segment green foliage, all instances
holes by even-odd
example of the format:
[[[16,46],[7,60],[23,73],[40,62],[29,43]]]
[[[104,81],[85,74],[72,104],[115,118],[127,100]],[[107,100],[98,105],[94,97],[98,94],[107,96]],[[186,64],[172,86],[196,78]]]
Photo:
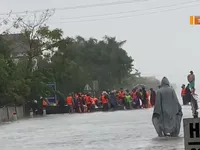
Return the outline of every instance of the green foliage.
[[[130,74],[134,69],[133,60],[122,47],[126,41],[118,41],[113,37],[106,36],[101,40],[91,38],[87,40],[80,36],[73,38],[68,37],[63,39],[63,31],[59,29],[50,30],[46,25],[36,28],[31,26],[29,27],[25,26],[21,29],[22,41],[23,41],[22,45],[27,48],[21,53],[25,54],[22,57],[14,58],[11,55],[15,49],[10,49],[9,45],[2,40],[0,40],[0,105],[6,105],[13,104],[20,105],[25,103],[28,101],[35,99],[39,100],[41,96],[46,97],[52,93],[51,89],[48,88],[47,83],[52,82],[56,82],[57,88],[56,94],[63,103],[66,95],[70,92],[82,92],[86,83],[91,85],[93,80],[98,80],[100,90],[106,89],[117,88],[121,86],[130,85],[135,81],[137,74]],[[48,53],[43,53],[48,50]]]
[[[120,47],[125,43],[125,41],[121,42],[117,42],[115,38],[110,37],[106,37],[102,40],[98,41],[97,39],[90,38],[89,40],[85,40],[84,38],[79,36],[74,39],[72,38],[67,38],[60,41],[58,49],[51,59],[51,63],[53,72],[58,85],[59,90],[66,94],[69,92],[75,91],[77,92],[83,90],[85,84],[88,83],[90,84],[93,80],[98,80],[99,82],[100,89],[108,89],[116,87],[116,85],[121,84],[123,79],[127,77],[133,69],[133,64],[132,66],[133,59],[127,55],[126,51]]]

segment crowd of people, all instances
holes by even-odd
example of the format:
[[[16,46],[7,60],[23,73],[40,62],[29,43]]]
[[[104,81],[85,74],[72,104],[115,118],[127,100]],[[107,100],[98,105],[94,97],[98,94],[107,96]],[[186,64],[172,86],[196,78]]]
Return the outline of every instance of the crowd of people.
[[[135,88],[131,91],[127,90],[125,90],[122,88],[119,90],[106,91],[102,91],[102,92],[101,96],[97,98],[90,93],[84,93],[69,94],[66,98],[66,104],[69,108],[69,113],[77,112],[80,113],[86,112],[90,112],[96,109],[102,109],[103,111],[107,111],[111,109],[117,109],[120,107],[126,109],[134,109],[149,108],[155,106],[156,93],[151,87],[150,91],[146,91],[145,87],[140,87],[142,88]]]
[[[175,91],[171,86],[169,80],[164,76],[159,87],[159,88],[155,93],[154,89],[146,90],[144,86],[137,88],[132,89],[132,91],[122,89],[118,90],[106,91],[102,91],[101,96],[97,98],[90,93],[85,93],[69,94],[66,98],[66,104],[68,107],[69,113],[73,113],[75,112],[79,113],[90,112],[94,110],[99,108],[104,111],[108,111],[110,109],[116,109],[119,107],[126,109],[138,109],[154,107],[152,118],[152,122],[159,137],[165,136],[169,136],[176,137],[180,134],[180,127],[183,114],[182,109]],[[192,108],[193,117],[196,118],[198,117],[198,111],[197,113],[198,107],[197,99],[195,96],[195,77],[193,72],[191,71],[187,78],[188,80],[188,84],[186,88],[184,84],[182,87],[182,93],[181,93],[183,100],[183,104],[186,105],[190,103]]]
[[[154,107],[152,118],[152,122],[159,137],[165,136],[169,136],[176,137],[178,136],[180,132],[181,122],[183,114],[182,109],[175,91],[171,86],[169,80],[164,76],[159,87],[158,85],[159,89],[155,92],[152,88],[148,91],[146,90],[144,85],[143,87],[131,89],[133,91],[125,90],[122,87],[120,90],[106,91],[102,91],[100,98],[95,97],[90,93],[85,93],[69,94],[66,98],[66,104],[69,109],[69,113],[79,112],[78,113],[90,112],[94,110],[99,108],[104,111],[108,111],[110,109],[116,109],[119,107],[126,109],[138,109]],[[183,85],[181,95],[183,99],[183,104],[185,105],[190,104],[192,108],[192,113],[194,118],[198,118],[198,107],[197,98],[195,92],[195,77],[193,72],[191,71],[187,77],[188,81],[188,86]]]

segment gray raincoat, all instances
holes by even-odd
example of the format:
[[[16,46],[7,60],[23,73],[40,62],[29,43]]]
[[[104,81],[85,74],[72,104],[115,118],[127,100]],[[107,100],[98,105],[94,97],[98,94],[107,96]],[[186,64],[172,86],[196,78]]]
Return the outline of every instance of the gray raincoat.
[[[173,88],[171,88],[168,79],[165,77],[164,77],[161,82],[161,86],[156,95],[156,100],[153,114],[152,119],[153,124],[158,135],[159,136],[165,136],[169,135],[175,137],[176,137],[179,135],[181,122],[182,118],[182,109],[177,97],[177,96]]]

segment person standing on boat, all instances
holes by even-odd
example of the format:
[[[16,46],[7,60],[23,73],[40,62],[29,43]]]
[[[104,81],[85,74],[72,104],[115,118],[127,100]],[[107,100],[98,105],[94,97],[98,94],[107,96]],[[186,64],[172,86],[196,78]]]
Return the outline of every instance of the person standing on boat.
[[[186,105],[187,104],[186,99],[186,88],[184,84],[183,84],[181,88],[182,88],[181,92],[182,102],[183,100],[183,105]]]
[[[187,77],[189,83],[190,89],[191,89],[195,88],[195,76],[193,72],[194,71],[190,71],[190,73]]]
[[[192,94],[191,96],[191,91],[189,87],[191,85],[188,84],[185,89],[186,89],[185,92],[185,100],[187,105],[191,102],[191,98]]]
[[[194,118],[198,118],[198,110],[197,112],[198,108],[198,104],[197,100],[198,102],[198,97],[196,93],[195,94],[195,90],[193,87],[191,90],[191,101],[192,113]]]
[[[67,103],[69,113],[73,113],[73,99],[72,94],[69,94],[66,99],[66,105]]]

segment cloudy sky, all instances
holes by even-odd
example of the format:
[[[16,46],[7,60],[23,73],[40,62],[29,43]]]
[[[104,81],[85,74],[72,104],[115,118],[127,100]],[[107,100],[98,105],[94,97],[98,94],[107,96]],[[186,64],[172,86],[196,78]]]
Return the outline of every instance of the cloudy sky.
[[[1,18],[4,14],[10,11],[16,12],[37,10],[51,8],[57,8],[54,16],[49,21],[49,25],[54,28],[62,28],[67,36],[73,36],[80,35],[87,38],[94,37],[98,39],[103,37],[104,35],[115,36],[119,40],[128,40],[124,47],[127,51],[135,60],[135,66],[146,76],[155,76],[160,79],[164,76],[168,77],[170,81],[176,83],[179,87],[182,83],[186,83],[186,77],[190,70],[193,70],[196,76],[197,88],[200,89],[200,55],[199,44],[200,26],[191,26],[189,23],[189,16],[194,15],[200,15],[200,0],[121,0],[41,0],[7,0],[3,2],[2,0],[0,7]],[[80,8],[79,5],[88,5],[84,8]],[[99,6],[100,3],[105,6]],[[117,3],[119,5],[113,5]],[[89,4],[92,7],[88,7]]]

